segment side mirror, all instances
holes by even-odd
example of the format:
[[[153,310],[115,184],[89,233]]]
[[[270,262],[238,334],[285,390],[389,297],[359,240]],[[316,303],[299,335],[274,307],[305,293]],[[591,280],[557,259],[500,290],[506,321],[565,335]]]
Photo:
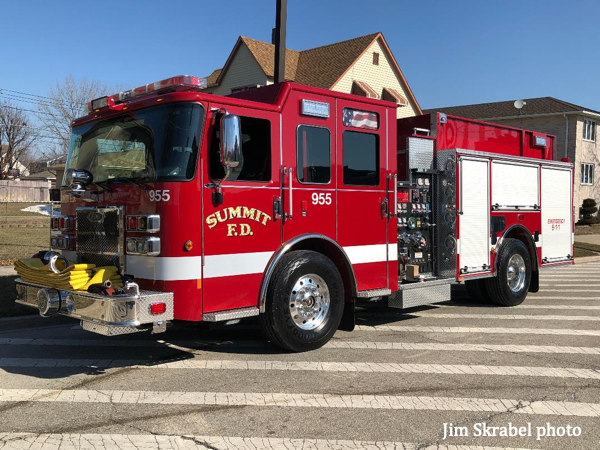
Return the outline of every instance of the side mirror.
[[[241,147],[242,143],[241,128],[241,121],[240,116],[229,114],[221,117],[221,130],[220,151],[221,163],[226,170],[226,174],[224,178],[225,180],[229,173],[230,169],[234,169],[241,165],[243,161]]]
[[[81,192],[85,191],[85,187],[93,183],[93,175],[89,171],[82,169],[69,169],[65,175],[65,184],[69,186],[73,192]]]

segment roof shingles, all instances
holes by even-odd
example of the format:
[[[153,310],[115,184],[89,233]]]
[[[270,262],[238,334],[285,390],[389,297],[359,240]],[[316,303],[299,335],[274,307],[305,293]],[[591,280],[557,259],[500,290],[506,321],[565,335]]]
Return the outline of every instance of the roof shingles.
[[[448,107],[436,108],[423,110],[423,113],[443,112],[448,114],[475,119],[487,119],[507,117],[512,117],[519,114],[514,105],[514,100],[507,101]],[[570,112],[587,111],[597,113],[599,112],[590,109],[551,97],[524,99],[526,103],[522,110],[522,115],[534,115],[564,113]]]

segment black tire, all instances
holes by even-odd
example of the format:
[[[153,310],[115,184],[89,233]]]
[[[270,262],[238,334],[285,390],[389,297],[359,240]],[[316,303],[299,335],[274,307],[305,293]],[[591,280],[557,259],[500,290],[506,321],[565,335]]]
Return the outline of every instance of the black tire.
[[[312,251],[293,251],[284,255],[273,273],[267,291],[266,308],[265,313],[260,315],[259,320],[263,331],[272,343],[284,349],[294,352],[301,352],[320,348],[329,341],[338,328],[341,321],[344,308],[344,288],[342,279],[338,270],[331,260],[319,253]],[[301,279],[308,280],[309,275],[315,275],[325,282],[325,288],[321,287],[321,282],[310,279],[310,289],[315,289],[318,284],[318,294],[324,294],[324,288],[329,291],[329,307],[321,317],[316,317],[322,309],[317,309],[313,320],[308,315],[308,322],[300,323],[304,317],[302,307],[310,307],[310,303],[303,303],[299,301],[297,305],[292,300],[292,295],[299,295],[303,289],[309,289],[309,282],[295,294],[294,288],[299,286]],[[319,319],[315,324],[319,324],[313,329],[302,329],[301,326],[309,327],[314,325],[309,321]],[[296,307],[299,314],[292,315],[292,304]],[[311,303],[318,306],[325,310],[324,304]],[[306,301],[311,302],[312,292]]]
[[[479,279],[475,280],[469,280],[465,281],[465,286],[468,293],[471,299],[472,300],[479,303],[490,303],[491,301],[490,297],[487,291],[486,286],[485,279]]]
[[[505,240],[498,254],[497,276],[486,279],[486,288],[492,302],[501,306],[515,306],[521,304],[526,298],[532,278],[531,273],[532,273],[531,260],[528,250],[524,243],[516,239],[505,239]],[[514,291],[509,285],[509,263],[513,257],[522,260],[524,267],[523,273],[524,278],[521,282],[516,284]]]

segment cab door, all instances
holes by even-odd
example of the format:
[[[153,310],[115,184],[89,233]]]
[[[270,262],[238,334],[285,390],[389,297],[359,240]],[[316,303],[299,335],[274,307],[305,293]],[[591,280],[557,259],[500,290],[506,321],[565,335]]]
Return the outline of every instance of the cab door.
[[[283,241],[286,242],[295,237],[306,233],[322,235],[336,240],[336,174],[333,168],[335,164],[335,129],[333,99],[313,94],[295,91],[290,94],[288,102],[291,106],[282,116],[284,133],[283,137],[282,162],[283,189],[282,193],[285,217],[283,224]]]
[[[205,146],[202,151],[203,217],[202,223],[203,255],[202,286],[203,316],[213,312],[257,306],[261,280],[268,262],[281,243],[280,219],[274,215],[274,203],[280,197],[279,113],[212,103],[209,109],[211,115],[207,121]],[[219,151],[221,133],[220,120],[224,110],[228,113],[238,115],[241,120],[241,135],[242,163],[221,183],[222,203],[214,195],[216,185],[223,179],[224,170],[220,162]]]
[[[342,245],[348,256],[355,272],[358,291],[388,288],[388,253],[396,251],[394,246],[387,247],[387,235],[389,216],[389,194],[387,188],[388,163],[387,158],[387,134],[386,112],[384,107],[338,99],[336,103],[337,153],[337,197],[338,219],[338,242]]]

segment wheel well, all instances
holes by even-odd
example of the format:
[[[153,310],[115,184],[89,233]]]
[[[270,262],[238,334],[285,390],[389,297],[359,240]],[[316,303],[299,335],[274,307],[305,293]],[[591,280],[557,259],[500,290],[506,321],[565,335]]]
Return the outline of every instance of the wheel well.
[[[346,299],[356,296],[356,281],[352,267],[343,251],[335,244],[327,240],[315,237],[302,240],[293,245],[288,251],[297,250],[311,250],[322,254],[332,260],[333,262],[339,270],[344,284],[344,290],[346,293]]]
[[[520,240],[527,247],[530,257],[532,272],[532,278],[529,291],[532,292],[538,292],[539,288],[539,277],[538,262],[537,249],[534,241],[530,233],[525,227],[518,225],[514,225],[508,229],[503,236],[503,239],[507,238]]]
[[[538,271],[537,256],[537,252],[535,243],[531,235],[524,227],[517,225],[511,227],[507,230],[503,236],[503,239],[508,238],[515,239],[519,240],[524,243],[528,250],[530,256],[532,269],[534,271]]]
[[[271,259],[265,273],[261,287],[259,301],[259,305],[261,312],[263,312],[267,289],[270,282],[271,275],[281,256],[291,251],[298,250],[308,250],[320,253],[332,260],[340,272],[343,282],[346,302],[352,302],[357,294],[356,280],[354,272],[347,256],[340,245],[331,239],[325,236],[317,235],[306,235],[297,237],[280,248]]]

